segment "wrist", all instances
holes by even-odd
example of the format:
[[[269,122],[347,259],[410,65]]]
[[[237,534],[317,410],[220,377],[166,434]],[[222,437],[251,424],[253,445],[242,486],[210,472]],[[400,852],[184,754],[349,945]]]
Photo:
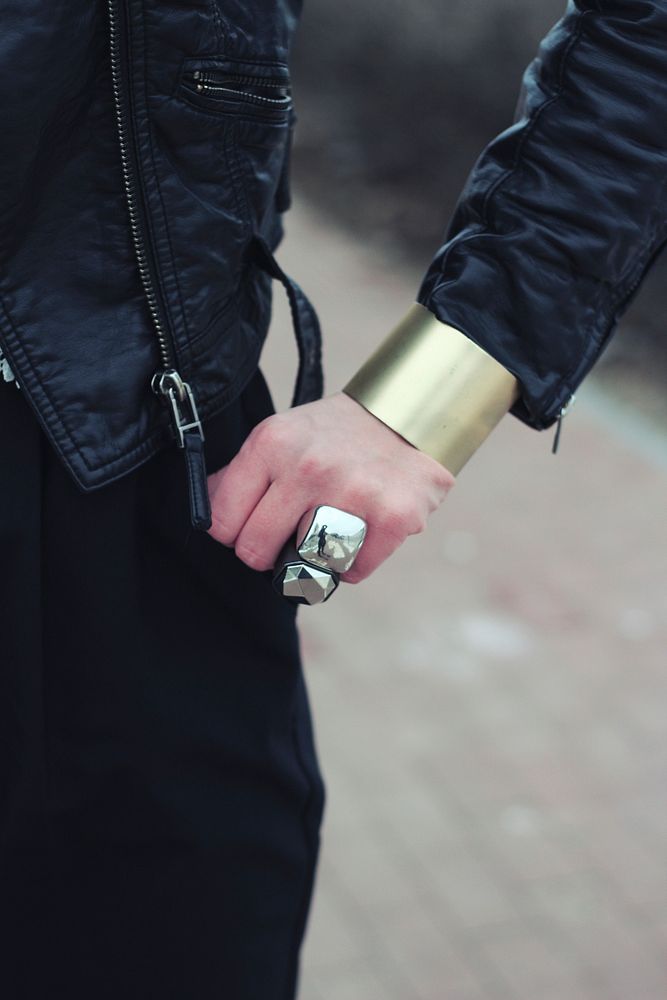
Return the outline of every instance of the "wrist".
[[[415,304],[342,390],[415,447],[434,458],[455,476],[518,398],[520,385],[514,375],[459,330],[443,323],[421,305]]]

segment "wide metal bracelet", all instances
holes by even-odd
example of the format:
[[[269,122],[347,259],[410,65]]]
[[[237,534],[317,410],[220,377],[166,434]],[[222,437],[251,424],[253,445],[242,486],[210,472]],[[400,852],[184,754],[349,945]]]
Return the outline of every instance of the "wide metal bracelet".
[[[342,390],[417,448],[435,458],[455,476],[519,397],[519,384],[514,375],[458,329],[443,323],[421,304],[415,304]]]

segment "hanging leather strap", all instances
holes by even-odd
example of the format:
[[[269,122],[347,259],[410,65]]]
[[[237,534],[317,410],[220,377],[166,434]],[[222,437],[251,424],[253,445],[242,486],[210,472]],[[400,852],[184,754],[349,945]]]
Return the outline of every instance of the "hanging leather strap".
[[[298,348],[299,364],[291,406],[295,406],[321,398],[323,391],[322,342],[320,324],[314,308],[300,286],[283,271],[265,241],[256,235],[253,242],[252,259],[269,276],[281,282],[286,291],[291,309],[292,321]]]

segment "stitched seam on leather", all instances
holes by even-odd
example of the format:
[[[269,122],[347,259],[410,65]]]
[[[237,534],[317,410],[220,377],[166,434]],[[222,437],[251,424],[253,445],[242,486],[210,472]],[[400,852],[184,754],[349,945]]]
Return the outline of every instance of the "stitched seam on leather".
[[[240,159],[238,145],[238,125],[235,121],[226,138],[225,147],[226,158],[230,171],[233,192],[237,209],[243,221],[246,237],[250,239],[253,231],[251,210],[243,171],[243,167]],[[235,141],[232,147],[232,136]]]
[[[6,320],[16,341],[16,348],[22,357],[38,387],[43,394],[52,415],[62,428],[72,447],[77,454],[81,454],[73,438],[70,429],[58,414],[51,398],[44,385],[39,377],[30,357],[26,352],[18,335],[18,328],[15,324],[3,295],[0,292],[0,304]]]
[[[650,241],[645,249],[636,256],[631,273],[623,284],[616,289],[617,294],[610,299],[605,307],[600,307],[604,325],[601,338],[590,338],[589,347],[577,361],[560,380],[558,390],[551,394],[544,409],[548,412],[578,371],[582,369],[588,370],[590,365],[600,353],[607,341],[615,324],[615,314],[620,306],[637,287],[636,282],[641,282],[645,268],[667,234],[667,221],[660,228]],[[608,286],[602,285],[602,289]]]
[[[226,69],[230,63],[236,66],[247,66],[282,69],[287,71],[286,83],[291,79],[291,75],[289,62],[283,55],[281,50],[280,55],[264,59],[256,57],[247,57],[234,54],[233,48],[230,52],[216,53],[205,53],[195,56],[184,56],[181,63],[181,71],[190,66],[194,68],[202,68],[203,63],[223,63]],[[218,69],[222,67],[214,65],[211,69]]]
[[[514,161],[511,167],[492,184],[484,199],[482,207],[482,216],[485,228],[489,226],[488,212],[492,198],[501,187],[517,170],[521,161],[524,147],[536,128],[544,113],[562,97],[564,86],[564,76],[571,54],[581,38],[584,20],[590,12],[586,11],[578,15],[577,22],[574,32],[561,57],[556,90],[554,94],[535,109],[518,142]]]
[[[75,442],[71,431],[63,418],[59,415],[51,398],[39,376],[31,358],[27,353],[20,339],[17,326],[12,317],[3,295],[0,292],[0,305],[8,325],[16,340],[17,349],[23,358],[25,363],[29,368],[35,382],[41,391],[55,421],[65,433],[73,450],[80,455],[85,464],[85,459]]]
[[[188,480],[190,493],[193,500],[193,506],[195,509],[198,507],[200,498],[197,491],[196,477],[194,471],[194,464],[195,458],[186,452],[186,460],[188,475]]]
[[[153,171],[153,176],[162,211],[162,220],[166,237],[172,269],[173,280],[179,303],[183,325],[189,345],[189,329],[179,282],[170,230],[168,225],[166,209],[156,164],[152,133],[148,95],[148,83],[146,69],[146,50],[144,42],[146,35],[146,26],[145,7],[142,3],[141,13],[142,21],[142,78],[143,84],[147,142]],[[146,215],[149,228],[153,230],[153,222],[147,210]],[[148,207],[148,197],[146,203]]]
[[[553,105],[562,97],[565,74],[570,57],[576,45],[581,39],[585,19],[599,12],[589,10],[579,13],[575,30],[562,55],[558,75],[557,91],[536,108],[518,143],[513,164],[491,185],[484,198],[481,211],[483,225],[478,225],[473,233],[469,233],[458,240],[455,236],[444,256],[440,266],[443,275],[450,253],[464,243],[487,231],[489,226],[488,212],[492,198],[501,187],[518,169],[526,142],[528,141],[545,111]],[[603,281],[599,282],[593,303],[593,307],[599,310],[605,323],[602,337],[591,338],[589,348],[559,380],[557,388],[545,398],[542,408],[543,414],[548,414],[557,400],[570,391],[569,384],[577,371],[589,364],[592,355],[597,355],[609,336],[613,313],[624,297],[627,286],[632,284],[632,278],[639,266],[636,264],[631,275],[626,279],[618,298],[604,306],[601,301],[609,288]],[[645,253],[639,255],[638,260],[648,260],[657,246],[654,240]],[[434,288],[435,293],[441,282],[437,282]]]
[[[234,393],[240,393],[252,376],[258,359],[254,358],[253,365],[248,372],[241,369],[236,379],[204,402],[200,403],[198,407],[200,418],[203,421],[223,409],[232,399]],[[88,470],[101,475],[116,464],[139,456],[160,446],[161,441],[169,424],[165,423],[142,442],[130,450],[115,456],[110,460],[99,465],[93,466],[88,463],[80,449],[75,445],[75,450],[81,457]],[[175,439],[173,435],[168,443],[175,444]]]
[[[645,248],[636,255],[632,269],[625,281],[615,289],[616,294],[610,297],[606,304],[600,306],[604,326],[601,337],[591,338],[589,347],[560,380],[558,390],[551,394],[545,407],[546,412],[550,409],[573,377],[581,368],[588,369],[591,362],[598,356],[608,339],[615,323],[614,314],[641,281],[645,268],[667,234],[667,221],[666,219],[649,240]],[[600,282],[598,299],[602,299],[604,292],[611,290],[611,285]]]
[[[226,302],[216,311],[207,325],[191,338],[190,345],[192,349],[191,356],[192,363],[219,336],[218,327],[223,320],[228,319],[234,323],[238,322],[239,314],[237,299],[237,295],[230,295]]]
[[[481,222],[475,225],[474,231],[458,237],[453,237],[440,263],[440,270],[444,279],[444,273],[450,254],[462,244],[476,238],[480,234],[488,231],[489,227],[488,211],[490,206],[491,199],[500,188],[518,169],[525,144],[545,111],[559,100],[563,91],[565,69],[569,58],[581,35],[584,19],[589,12],[583,12],[578,15],[576,28],[562,55],[556,92],[550,97],[545,99],[533,112],[531,118],[526,124],[517,144],[513,164],[493,182],[484,197],[481,209]],[[434,287],[434,293],[439,289],[441,282],[437,281]]]
[[[204,482],[196,476],[195,479],[195,491],[197,498],[198,506],[205,508],[205,494]],[[200,441],[197,451],[197,464],[203,464],[203,454]],[[197,488],[198,480],[201,488]],[[193,477],[194,475],[194,467],[193,469]]]
[[[633,269],[625,283],[619,286],[617,290],[618,294],[614,299],[612,303],[614,309],[621,305],[628,295],[632,294],[637,286],[636,281],[641,282],[644,268],[664,240],[667,233],[667,219],[665,219],[659,227],[655,230],[653,235],[649,242],[645,253],[637,255]]]
[[[86,469],[92,473],[103,475],[106,471],[123,462],[138,457],[159,447],[169,425],[166,423],[152,431],[143,441],[127,450],[115,455],[109,460],[97,465],[90,464],[81,448],[73,438],[72,433],[64,419],[58,411],[19,337],[18,329],[0,292],[0,305],[7,324],[15,340],[16,350],[23,359],[44,398],[51,416],[51,423],[64,432],[71,446],[69,454],[73,453],[78,456]],[[231,382],[199,405],[200,419],[205,420],[222,411],[235,396],[240,394],[253,376],[257,366],[261,345],[253,353],[248,355],[247,364],[241,367]],[[93,489],[105,484],[98,484]]]
[[[217,0],[212,0],[210,5],[212,9],[213,21],[219,47],[223,50],[225,41],[221,13]]]
[[[1,294],[0,304],[7,323],[15,339],[16,348],[23,359],[44,399],[50,417],[49,428],[54,431],[54,424],[63,431],[71,447],[69,451],[63,450],[64,454],[68,455],[73,453],[78,456],[87,470],[93,473],[103,471],[117,462],[138,456],[145,451],[151,450],[160,440],[164,433],[164,427],[158,427],[138,445],[116,455],[110,460],[101,465],[91,465],[87,459],[84,452],[77,443],[70,428],[62,415],[57,408],[29,355],[25,350],[19,336],[19,328],[14,321]]]

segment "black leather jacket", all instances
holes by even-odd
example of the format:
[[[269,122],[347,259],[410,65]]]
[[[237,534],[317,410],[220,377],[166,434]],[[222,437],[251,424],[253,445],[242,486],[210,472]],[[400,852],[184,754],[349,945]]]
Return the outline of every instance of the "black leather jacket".
[[[281,236],[280,214],[289,203],[288,166],[293,117],[287,59],[300,3],[295,0],[220,1],[190,0],[22,0],[3,10],[0,52],[0,334],[3,351],[52,442],[81,488],[93,489],[123,475],[174,439],[185,445],[194,523],[203,528],[209,524],[199,421],[224,408],[241,391],[255,369],[269,320],[271,277],[286,283],[299,336],[300,366],[293,402],[317,398],[322,392],[318,323],[301,292],[280,270],[271,255]]]
[[[255,368],[269,320],[271,276],[285,282],[292,302],[302,361],[293,402],[317,398],[322,387],[317,321],[300,291],[280,270],[271,254],[281,237],[280,213],[289,205],[289,146],[294,119],[289,92],[288,56],[300,0],[67,0],[16,0],[3,9],[0,65],[0,343],[47,434],[81,488],[94,489],[124,474],[173,441],[185,444],[195,524],[206,526],[205,478],[198,421],[221,410],[239,393]],[[418,299],[444,321],[458,327],[516,375],[523,393],[513,412],[536,429],[551,425],[596,358],[667,233],[667,0],[572,0],[525,76],[524,94],[516,123],[488,146],[471,176],[447,238],[425,277]]]
[[[515,123],[488,145],[469,177],[446,241],[430,267],[419,293],[419,300],[441,319],[462,330],[518,377],[522,394],[512,412],[531,426],[543,430],[555,421],[604,348],[616,324],[667,238],[667,0],[569,0],[565,15],[543,41],[538,56],[527,69]]]

